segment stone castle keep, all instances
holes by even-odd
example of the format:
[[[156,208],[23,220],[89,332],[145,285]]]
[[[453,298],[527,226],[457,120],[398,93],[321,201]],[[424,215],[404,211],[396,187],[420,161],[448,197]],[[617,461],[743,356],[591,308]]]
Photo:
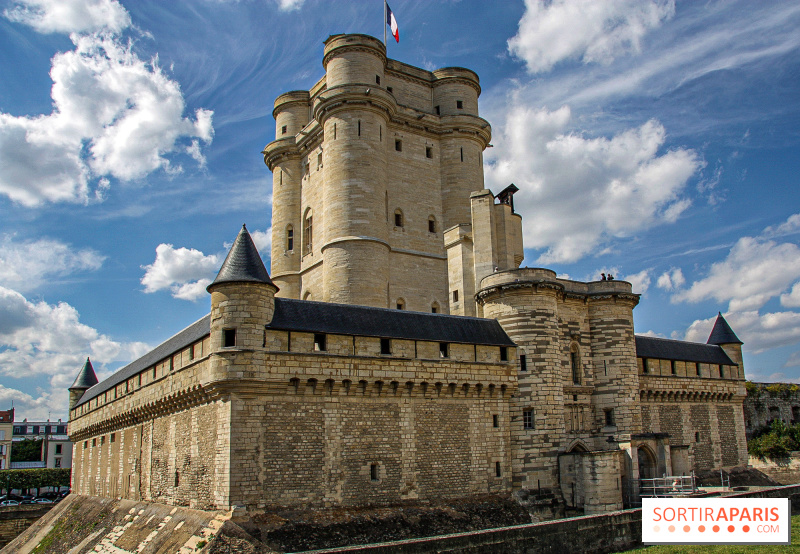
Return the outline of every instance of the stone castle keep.
[[[70,434],[74,442],[73,491],[84,495],[144,500],[211,510],[242,506],[254,513],[272,506],[319,507],[379,505],[517,491],[595,513],[637,504],[640,479],[747,464],[743,404],[745,392],[740,341],[720,314],[706,345],[634,335],[632,313],[640,298],[625,281],[582,282],[560,279],[549,269],[523,268],[522,220],[513,207],[513,184],[496,194],[484,188],[482,155],[491,138],[491,126],[478,115],[479,78],[467,68],[447,68],[431,72],[387,58],[383,43],[366,35],[333,35],[324,43],[324,77],[308,91],[285,92],[275,101],[276,137],[262,152],[273,177],[271,271],[267,271],[246,228],[242,228],[209,291],[211,312],[99,384],[88,359],[70,390]]]

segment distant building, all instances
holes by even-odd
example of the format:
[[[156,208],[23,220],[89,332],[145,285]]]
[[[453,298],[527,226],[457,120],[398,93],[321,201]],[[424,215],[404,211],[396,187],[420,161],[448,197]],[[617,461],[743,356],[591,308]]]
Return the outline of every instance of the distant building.
[[[12,408],[7,411],[0,411],[0,470],[10,468],[10,462],[12,439],[14,409]]]
[[[72,459],[72,444],[68,436],[68,423],[60,420],[54,422],[48,421],[29,421],[25,419],[20,422],[13,422],[13,442],[19,442],[25,440],[43,440],[40,461],[36,462],[18,462],[14,464],[13,469],[40,468],[52,468],[71,467]]]

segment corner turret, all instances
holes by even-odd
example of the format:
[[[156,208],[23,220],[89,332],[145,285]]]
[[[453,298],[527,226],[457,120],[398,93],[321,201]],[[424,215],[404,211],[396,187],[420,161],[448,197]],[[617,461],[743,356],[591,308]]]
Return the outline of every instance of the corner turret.
[[[218,352],[227,348],[242,349],[262,348],[264,328],[272,319],[274,312],[274,297],[279,288],[273,284],[254,243],[245,225],[243,225],[216,278],[206,289],[211,295],[211,308],[210,339],[212,352]]]
[[[87,359],[71,387],[68,389],[70,394],[69,403],[69,409],[71,410],[81,398],[86,390],[87,390],[99,382],[89,358],[87,356]]]
[[[720,346],[731,359],[734,363],[738,364],[741,378],[744,378],[743,362],[741,346],[743,343],[736,335],[720,312],[719,312],[713,328],[706,343]]]

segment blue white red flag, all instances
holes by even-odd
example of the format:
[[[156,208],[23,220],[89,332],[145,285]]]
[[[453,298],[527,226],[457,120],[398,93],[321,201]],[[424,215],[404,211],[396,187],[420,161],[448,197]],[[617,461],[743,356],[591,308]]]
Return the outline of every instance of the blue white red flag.
[[[397,43],[399,43],[399,28],[395,17],[390,7],[386,3],[386,25],[389,25],[391,32]]]

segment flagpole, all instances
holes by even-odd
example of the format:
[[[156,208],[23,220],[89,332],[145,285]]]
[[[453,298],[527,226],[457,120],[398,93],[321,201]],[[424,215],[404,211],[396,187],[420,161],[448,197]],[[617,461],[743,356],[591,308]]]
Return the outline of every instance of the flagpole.
[[[385,49],[387,46],[387,35],[386,31],[387,11],[387,2],[388,1],[384,0],[383,24],[384,32],[384,43]]]

